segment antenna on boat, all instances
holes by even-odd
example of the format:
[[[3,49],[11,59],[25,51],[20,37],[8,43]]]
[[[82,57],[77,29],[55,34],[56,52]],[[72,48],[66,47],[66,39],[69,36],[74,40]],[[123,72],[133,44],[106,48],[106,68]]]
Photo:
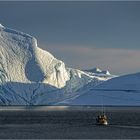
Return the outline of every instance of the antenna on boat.
[[[99,96],[101,97],[101,112],[104,116],[105,115],[105,111],[103,99],[103,96]]]

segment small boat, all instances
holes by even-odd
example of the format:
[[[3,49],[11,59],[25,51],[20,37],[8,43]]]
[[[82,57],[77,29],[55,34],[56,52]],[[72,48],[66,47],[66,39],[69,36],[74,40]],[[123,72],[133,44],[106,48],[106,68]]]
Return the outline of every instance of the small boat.
[[[96,120],[96,124],[99,125],[108,125],[107,116],[105,115],[101,115],[97,116]]]

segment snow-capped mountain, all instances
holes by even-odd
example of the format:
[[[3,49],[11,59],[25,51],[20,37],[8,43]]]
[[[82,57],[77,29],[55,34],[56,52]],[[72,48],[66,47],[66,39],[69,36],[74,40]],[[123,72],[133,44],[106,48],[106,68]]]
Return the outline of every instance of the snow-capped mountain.
[[[137,74],[131,74],[113,78],[99,85],[87,92],[76,98],[73,98],[65,101],[63,104],[78,105],[116,105],[140,105],[140,73],[135,73]]]
[[[100,73],[96,74],[82,71],[75,69],[65,67],[65,63],[60,60],[56,59],[53,55],[48,52],[41,49],[37,46],[37,40],[33,37],[27,34],[11,29],[7,28],[0,24],[0,104],[5,105],[36,105],[53,104],[78,95],[81,95],[81,93],[77,91],[87,85],[92,84],[93,87],[113,77],[107,73]]]

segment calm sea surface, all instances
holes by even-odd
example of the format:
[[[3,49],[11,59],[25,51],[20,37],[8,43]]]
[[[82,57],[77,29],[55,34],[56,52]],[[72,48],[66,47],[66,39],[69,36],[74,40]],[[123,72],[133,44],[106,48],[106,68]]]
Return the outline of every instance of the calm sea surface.
[[[109,125],[107,126],[98,126],[95,124],[96,116],[100,114],[103,108],[99,107],[85,106],[86,107],[80,106],[74,106],[70,107],[66,106],[40,106],[36,107],[0,107],[0,138],[2,139],[6,138],[26,139],[47,139],[45,138],[54,139],[82,139],[135,139],[140,139],[140,107],[104,107],[105,112],[108,117]]]

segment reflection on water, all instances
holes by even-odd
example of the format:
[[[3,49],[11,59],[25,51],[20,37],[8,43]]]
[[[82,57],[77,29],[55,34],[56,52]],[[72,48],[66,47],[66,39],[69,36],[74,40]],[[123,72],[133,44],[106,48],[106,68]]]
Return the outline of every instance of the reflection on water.
[[[122,138],[129,139],[140,138],[140,107],[105,107],[105,112],[108,118],[109,126],[98,126],[95,124],[97,115],[101,114],[101,107],[99,106],[46,106],[1,106],[0,109],[0,138],[13,138],[20,139],[18,138],[29,139],[36,139],[34,138],[40,139],[40,138],[44,139],[48,138],[49,139],[69,139],[67,138],[74,139],[116,139],[124,139]]]
[[[12,111],[16,110],[15,111],[21,110],[22,112],[22,110],[27,111],[25,110],[29,111],[27,110],[46,111],[56,111],[54,110],[58,111],[61,110],[59,111],[68,110],[66,111],[77,110],[82,111],[89,110],[93,110],[100,111],[102,110],[102,106],[84,106],[86,105],[82,106],[76,106],[72,105],[74,106],[0,106],[0,111],[5,110],[5,111],[7,110]],[[104,109],[107,111],[115,111],[126,110],[124,111],[128,110],[129,112],[129,110],[133,112],[133,111],[138,110],[140,110],[140,106],[104,106]]]

